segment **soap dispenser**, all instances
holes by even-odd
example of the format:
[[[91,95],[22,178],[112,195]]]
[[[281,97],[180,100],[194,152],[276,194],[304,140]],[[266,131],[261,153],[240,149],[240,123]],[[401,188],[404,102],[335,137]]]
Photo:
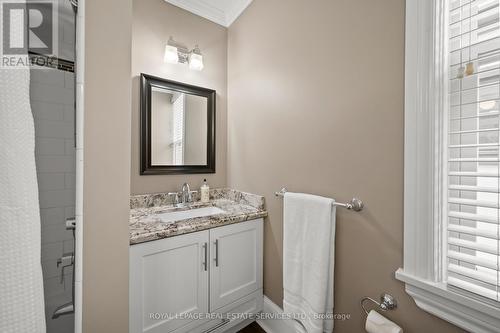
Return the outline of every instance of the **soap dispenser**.
[[[200,195],[202,204],[203,203],[208,203],[210,198],[209,197],[209,187],[205,178],[204,181],[200,189]]]

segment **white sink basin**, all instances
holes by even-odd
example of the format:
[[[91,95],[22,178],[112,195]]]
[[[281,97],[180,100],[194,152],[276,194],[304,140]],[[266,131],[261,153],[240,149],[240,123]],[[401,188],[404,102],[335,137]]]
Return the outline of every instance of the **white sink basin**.
[[[182,220],[193,218],[201,217],[219,214],[224,213],[224,210],[216,207],[211,206],[209,207],[204,207],[200,208],[181,211],[176,211],[156,214],[151,216],[151,220],[159,221],[163,223],[172,223],[177,221]]]

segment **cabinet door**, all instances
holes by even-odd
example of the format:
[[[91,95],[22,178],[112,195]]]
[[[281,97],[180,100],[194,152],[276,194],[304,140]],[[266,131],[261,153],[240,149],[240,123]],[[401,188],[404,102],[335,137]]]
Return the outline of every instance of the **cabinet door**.
[[[187,315],[208,312],[208,264],[206,260],[209,260],[208,247],[209,236],[208,231],[204,231],[131,246],[130,251],[130,333],[164,333],[176,330],[183,331],[193,325],[199,325],[204,322],[200,320],[173,318],[170,314]]]
[[[210,309],[212,312],[261,288],[262,288],[263,223],[262,219],[249,221],[212,229],[210,231],[211,256],[210,285]]]

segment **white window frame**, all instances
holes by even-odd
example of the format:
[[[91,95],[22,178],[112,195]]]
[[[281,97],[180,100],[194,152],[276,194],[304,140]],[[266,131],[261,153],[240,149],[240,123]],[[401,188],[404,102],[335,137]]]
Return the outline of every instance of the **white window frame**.
[[[500,308],[494,304],[466,294],[448,287],[443,276],[445,233],[441,222],[444,215],[447,176],[444,172],[446,160],[445,142],[447,121],[444,110],[448,109],[446,80],[442,80],[447,63],[447,53],[448,37],[443,33],[447,22],[448,13],[445,0],[406,0],[405,105],[404,203],[404,267],[397,270],[395,274],[397,279],[405,283],[406,292],[413,297],[417,305],[424,310],[466,330],[478,333],[498,332],[500,327]]]
[[[172,153],[173,153],[172,159],[174,165],[183,165],[185,160],[186,132],[185,124],[186,120],[186,97],[184,93],[180,93],[178,97],[172,102],[173,114],[173,125],[174,127],[172,131],[174,137],[176,123],[175,120],[175,103],[180,99],[182,99],[182,122],[181,126],[182,134],[181,142],[182,146],[182,155],[180,160],[177,160],[176,151],[176,144],[179,142],[172,139],[173,145],[173,149]]]

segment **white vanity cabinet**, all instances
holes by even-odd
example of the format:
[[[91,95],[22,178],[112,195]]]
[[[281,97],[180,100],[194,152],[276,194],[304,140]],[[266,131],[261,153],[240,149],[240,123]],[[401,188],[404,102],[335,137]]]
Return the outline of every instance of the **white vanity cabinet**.
[[[246,319],[234,314],[247,313],[259,313],[262,309],[263,219],[248,221],[135,245],[130,247],[130,333],[137,333],[232,332],[241,326]],[[220,317],[225,314],[232,314],[228,319]],[[185,318],[175,317],[181,315]]]
[[[172,332],[181,327],[188,325],[191,320],[185,319],[181,320],[167,317],[171,314],[192,314],[209,312],[208,295],[209,273],[205,266],[205,251],[208,251],[208,231],[204,231],[135,245],[130,248],[130,283],[129,287],[130,309],[130,332],[144,332],[155,333]]]
[[[263,249],[262,224],[259,219],[245,223],[235,224],[220,228],[210,229],[210,235],[211,251],[214,255],[211,265],[210,274],[210,309],[213,311],[223,307],[257,290],[262,289]]]

